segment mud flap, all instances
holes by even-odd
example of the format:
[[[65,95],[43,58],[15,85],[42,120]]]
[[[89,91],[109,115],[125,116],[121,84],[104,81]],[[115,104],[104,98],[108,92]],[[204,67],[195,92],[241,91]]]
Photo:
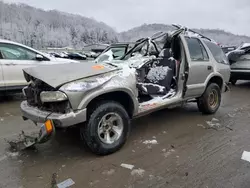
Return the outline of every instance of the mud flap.
[[[47,120],[45,123],[41,124],[41,127],[38,133],[34,133],[31,135],[26,135],[23,130],[21,134],[19,134],[19,138],[15,140],[7,141],[10,145],[12,149],[17,150],[23,150],[27,148],[30,148],[36,145],[36,144],[40,144],[44,143],[48,141],[54,136],[55,132],[55,128],[53,123],[51,120]]]
[[[225,84],[225,88],[224,92],[227,92],[231,90],[228,84],[226,82]]]

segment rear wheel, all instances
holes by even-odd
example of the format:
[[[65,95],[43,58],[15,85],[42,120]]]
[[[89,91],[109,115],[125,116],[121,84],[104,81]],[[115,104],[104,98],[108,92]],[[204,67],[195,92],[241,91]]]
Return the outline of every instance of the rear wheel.
[[[115,152],[119,150],[125,143],[130,132],[130,119],[127,112],[122,105],[116,102],[111,101],[107,101],[102,103],[95,108],[91,114],[88,122],[85,127],[81,128],[81,135],[85,142],[92,152],[98,155],[107,155]]]
[[[198,100],[197,104],[200,111],[204,114],[213,114],[219,109],[221,101],[221,91],[220,87],[216,84],[214,83],[212,83],[208,85],[204,93]]]

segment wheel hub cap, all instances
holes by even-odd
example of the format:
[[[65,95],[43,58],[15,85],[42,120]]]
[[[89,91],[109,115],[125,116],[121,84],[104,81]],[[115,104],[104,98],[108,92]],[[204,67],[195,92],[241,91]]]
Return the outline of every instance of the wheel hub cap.
[[[122,134],[124,126],[123,123],[122,118],[116,113],[108,113],[102,117],[98,125],[98,134],[99,138],[103,143],[108,144],[112,144],[120,138]]]
[[[216,90],[212,90],[210,94],[209,95],[209,102],[208,100],[210,107],[215,108],[218,104],[219,99],[217,98],[219,98]]]

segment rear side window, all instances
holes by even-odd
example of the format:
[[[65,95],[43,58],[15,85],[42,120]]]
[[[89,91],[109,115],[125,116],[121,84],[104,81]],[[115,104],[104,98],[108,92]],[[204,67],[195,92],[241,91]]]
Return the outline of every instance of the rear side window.
[[[186,37],[186,39],[188,46],[190,54],[191,60],[194,61],[205,61],[209,60],[209,58],[206,50],[202,43],[197,39],[196,38],[192,38]]]
[[[211,52],[215,59],[218,63],[228,64],[228,60],[225,54],[221,48],[222,47],[220,47],[217,45],[209,41],[204,41],[207,46]]]

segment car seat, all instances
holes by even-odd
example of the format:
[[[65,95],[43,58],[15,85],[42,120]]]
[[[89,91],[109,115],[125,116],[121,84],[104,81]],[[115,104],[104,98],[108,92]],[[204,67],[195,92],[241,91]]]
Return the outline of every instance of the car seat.
[[[159,55],[160,59],[160,60],[151,67],[147,75],[144,83],[138,83],[137,85],[138,89],[149,95],[163,95],[167,94],[170,90],[176,68],[176,64],[174,59],[171,56],[170,50],[168,49],[163,49]]]

